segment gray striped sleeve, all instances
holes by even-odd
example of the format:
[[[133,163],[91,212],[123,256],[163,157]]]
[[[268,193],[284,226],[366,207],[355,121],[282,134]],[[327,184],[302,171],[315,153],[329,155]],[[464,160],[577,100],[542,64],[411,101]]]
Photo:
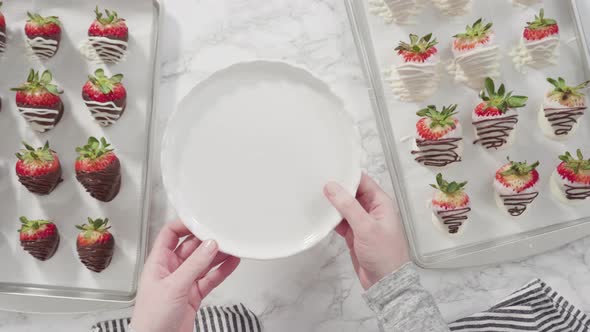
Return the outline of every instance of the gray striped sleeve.
[[[424,289],[420,283],[418,274],[413,263],[407,263],[398,270],[380,281],[368,290],[363,296],[367,304],[376,314],[383,331],[392,332],[448,332],[449,328],[444,321],[432,296]]]

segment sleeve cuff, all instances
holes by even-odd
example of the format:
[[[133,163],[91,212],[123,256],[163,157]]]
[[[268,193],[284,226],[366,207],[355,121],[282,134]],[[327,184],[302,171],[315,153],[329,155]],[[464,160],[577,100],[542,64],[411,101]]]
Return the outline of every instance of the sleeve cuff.
[[[398,269],[382,279],[366,291],[363,297],[368,306],[375,312],[380,312],[384,310],[385,306],[391,303],[393,299],[397,298],[399,296],[409,287],[419,282],[419,276],[416,270],[415,266],[412,262],[408,262]]]

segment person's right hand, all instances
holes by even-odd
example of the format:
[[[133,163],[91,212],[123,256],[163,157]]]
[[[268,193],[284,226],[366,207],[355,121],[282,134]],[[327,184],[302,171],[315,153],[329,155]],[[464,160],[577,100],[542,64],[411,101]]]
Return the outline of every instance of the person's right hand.
[[[325,186],[324,193],[331,203],[340,213],[344,219],[336,229],[337,233],[344,237],[349,248],[354,268],[360,280],[362,287],[366,290],[383,278],[398,269],[409,261],[407,242],[404,235],[397,212],[390,197],[367,175],[363,173],[360,185],[355,198],[337,183],[331,182]]]

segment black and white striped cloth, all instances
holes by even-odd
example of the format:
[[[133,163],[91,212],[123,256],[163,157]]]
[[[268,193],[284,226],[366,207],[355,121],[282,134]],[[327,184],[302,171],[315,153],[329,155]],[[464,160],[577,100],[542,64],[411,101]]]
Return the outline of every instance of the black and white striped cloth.
[[[470,332],[511,332],[524,331],[547,332],[590,332],[590,317],[575,307],[542,281],[538,279],[531,282],[512,294],[507,298],[487,311],[464,318],[450,324],[451,331]]]
[[[259,318],[242,304],[230,306],[210,306],[201,308],[197,314],[195,322],[195,332],[262,332],[262,326]],[[91,332],[128,332],[132,331],[129,326],[131,318],[119,319],[104,321],[98,323],[92,327]]]

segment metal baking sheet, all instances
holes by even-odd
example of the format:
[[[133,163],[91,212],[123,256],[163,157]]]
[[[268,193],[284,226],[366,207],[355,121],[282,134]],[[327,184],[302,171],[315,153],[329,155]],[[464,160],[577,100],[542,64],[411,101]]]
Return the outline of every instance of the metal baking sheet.
[[[517,45],[522,25],[540,9],[541,5],[528,8],[512,7],[509,0],[493,1],[473,1],[473,13],[464,16],[451,18],[440,15],[432,8],[428,8],[414,20],[420,24],[409,25],[388,24],[380,17],[369,14],[368,2],[361,0],[345,0],[353,35],[368,84],[368,89],[378,126],[395,193],[414,260],[420,266],[428,268],[453,268],[488,264],[519,259],[558,247],[590,234],[590,204],[574,207],[562,205],[552,198],[548,186],[549,175],[557,164],[557,156],[564,151],[579,148],[590,152],[590,118],[584,117],[575,138],[565,142],[554,142],[543,136],[535,120],[542,96],[549,87],[545,82],[545,77],[563,76],[573,81],[582,81],[588,78],[590,27],[584,25],[581,18],[590,14],[590,8],[585,0],[556,1],[544,0],[545,11],[558,19],[561,26],[561,64],[540,70],[530,69],[525,75],[516,71],[509,56],[510,51]],[[440,39],[443,58],[450,59],[450,36],[463,30],[464,26],[473,22],[480,16],[495,22],[503,54],[501,78],[511,89],[530,97],[529,107],[521,113],[522,121],[517,133],[519,141],[510,149],[500,152],[488,152],[477,146],[466,146],[464,161],[455,167],[441,169],[450,178],[470,180],[470,192],[475,210],[462,235],[452,238],[437,230],[432,223],[427,203],[432,192],[428,188],[438,170],[425,168],[415,163],[409,154],[409,143],[402,140],[406,137],[414,135],[415,113],[422,106],[430,104],[445,105],[456,103],[460,105],[460,120],[466,127],[471,126],[470,114],[477,102],[477,92],[462,85],[452,83],[450,75],[443,75],[443,85],[438,93],[423,103],[403,103],[394,98],[386,81],[386,71],[393,62],[395,55],[393,49],[398,41],[406,38],[409,33],[425,34],[432,31]],[[526,216],[517,221],[504,215],[493,203],[491,184],[494,172],[505,160],[508,155],[515,159],[540,160],[542,164],[540,171],[542,177],[541,196]],[[472,134],[467,130],[466,141],[473,140]]]
[[[2,10],[6,16],[8,35],[7,51],[0,63],[3,79],[0,83],[3,107],[0,113],[0,128],[3,138],[0,144],[0,193],[3,221],[0,225],[0,294],[0,310],[48,313],[71,312],[84,312],[113,309],[133,305],[139,276],[146,252],[150,194],[150,171],[153,158],[153,133],[159,74],[158,37],[161,22],[162,4],[157,0],[150,1],[136,0],[127,1],[105,0],[94,2],[83,2],[67,0],[43,1],[27,0],[5,2]],[[49,132],[40,134],[32,131],[18,113],[10,87],[21,85],[30,68],[51,70],[57,83],[62,87],[65,112],[61,122]],[[122,165],[122,187],[118,195],[112,202],[102,203],[90,197],[76,180],[73,166],[76,156],[75,147],[85,144],[89,136],[106,137],[113,145]],[[103,65],[88,61],[80,52],[80,44],[87,39],[87,30],[94,17],[93,11],[96,4],[101,8],[115,9],[128,23],[130,34],[127,60],[118,64]],[[52,148],[58,152],[62,165],[64,182],[50,195],[43,197],[32,195],[18,183],[14,170],[14,153],[18,151],[22,140],[38,146],[48,139]],[[127,108],[121,119],[111,127],[103,128],[94,121],[81,99],[81,90],[88,74],[100,67],[113,74],[120,73],[126,75],[123,81],[128,91]],[[77,259],[75,224],[85,223],[87,217],[109,217],[116,242],[115,254],[109,268],[99,274],[88,271]],[[58,53],[54,58],[42,63],[25,59],[24,25],[27,11],[59,16],[63,25],[62,41]],[[32,218],[48,218],[55,222],[60,232],[61,242],[55,257],[39,263],[20,248],[17,232],[20,214]]]

